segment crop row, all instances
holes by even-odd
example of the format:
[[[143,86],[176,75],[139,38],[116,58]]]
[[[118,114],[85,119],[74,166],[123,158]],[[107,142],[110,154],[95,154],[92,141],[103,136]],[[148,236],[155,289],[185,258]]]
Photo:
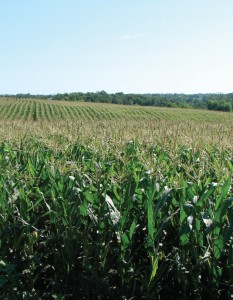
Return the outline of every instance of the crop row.
[[[144,121],[149,120],[160,121],[165,119],[176,121],[185,120],[198,122],[200,121],[221,122],[232,121],[232,114],[228,114],[197,110],[160,108],[148,107],[113,105],[105,104],[83,103],[62,102],[56,101],[35,100],[25,99],[18,99],[0,98],[0,119],[17,120],[47,120],[49,121],[56,120],[129,120]]]

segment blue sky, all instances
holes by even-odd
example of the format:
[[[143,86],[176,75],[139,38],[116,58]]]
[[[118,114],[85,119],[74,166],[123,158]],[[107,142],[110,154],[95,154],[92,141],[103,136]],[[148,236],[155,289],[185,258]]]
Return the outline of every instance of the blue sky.
[[[233,92],[233,0],[94,0],[1,0],[0,5],[0,94],[11,93],[23,93],[42,94],[64,92],[76,92],[99,91],[133,93],[194,93],[203,92],[224,93]]]

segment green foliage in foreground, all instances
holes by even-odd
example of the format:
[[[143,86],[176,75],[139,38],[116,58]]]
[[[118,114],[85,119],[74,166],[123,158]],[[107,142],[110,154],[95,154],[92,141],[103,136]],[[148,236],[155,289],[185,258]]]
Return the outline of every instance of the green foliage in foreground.
[[[1,144],[0,151],[0,294],[2,299],[40,298],[75,299],[164,299],[205,299],[226,298],[233,294],[233,265],[232,230],[233,224],[232,153],[227,151],[221,152],[215,149],[198,150],[180,147],[173,157],[166,149],[140,144],[134,141],[127,144],[121,152],[106,149],[104,155],[96,150],[81,144],[69,145],[66,150],[56,152],[37,142],[29,141],[19,146]]]

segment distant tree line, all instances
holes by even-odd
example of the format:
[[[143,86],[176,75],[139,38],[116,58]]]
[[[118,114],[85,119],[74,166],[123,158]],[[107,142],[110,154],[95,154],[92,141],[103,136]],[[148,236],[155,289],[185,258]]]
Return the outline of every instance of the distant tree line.
[[[190,108],[205,109],[223,111],[232,111],[233,105],[233,93],[225,94],[157,94],[125,94],[121,92],[115,93],[110,94],[104,91],[100,91],[98,92],[91,92],[83,93],[79,92],[73,93],[67,93],[52,95],[33,95],[29,94],[5,95],[1,95],[6,97],[27,98],[49,99],[53,100],[74,101],[90,102],[101,103],[108,103],[130,105],[155,106],[164,107]]]

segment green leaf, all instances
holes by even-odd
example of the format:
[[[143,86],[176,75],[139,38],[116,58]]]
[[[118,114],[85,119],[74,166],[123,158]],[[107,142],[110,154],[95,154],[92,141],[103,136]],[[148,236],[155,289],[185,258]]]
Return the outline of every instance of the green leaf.
[[[130,243],[129,239],[126,233],[123,233],[121,236],[121,246],[123,250],[127,249]]]
[[[217,197],[215,206],[214,210],[215,208],[215,211],[217,211],[219,207],[220,206],[222,201],[226,198],[227,194],[228,194],[231,183],[231,177],[229,177],[222,187],[221,189],[221,193],[219,197]]]
[[[84,216],[88,216],[87,215],[88,202],[85,200],[83,200],[80,206],[80,215]]]
[[[149,283],[150,286],[152,281],[156,275],[158,268],[159,257],[157,256],[154,260],[154,256],[151,257],[152,263],[152,269],[150,278]]]
[[[196,204],[197,207],[203,207],[204,204],[207,199],[213,194],[216,189],[217,188],[213,186],[203,194],[201,196]]]
[[[219,259],[221,255],[224,248],[224,244],[223,237],[222,236],[218,237],[218,238],[214,240],[213,252],[216,259]]]
[[[34,177],[35,177],[36,173],[35,169],[31,161],[31,159],[29,156],[28,161],[28,165],[27,163],[29,173]]]
[[[85,199],[89,202],[93,204],[94,202],[94,197],[92,195],[89,191],[85,191],[84,193]]]
[[[151,247],[154,243],[154,238],[155,230],[154,223],[153,210],[152,201],[151,197],[148,197],[147,204],[147,216],[148,238],[148,246]]]
[[[136,226],[136,220],[134,219],[130,227],[129,234],[130,241],[131,239],[132,241],[132,237]]]

